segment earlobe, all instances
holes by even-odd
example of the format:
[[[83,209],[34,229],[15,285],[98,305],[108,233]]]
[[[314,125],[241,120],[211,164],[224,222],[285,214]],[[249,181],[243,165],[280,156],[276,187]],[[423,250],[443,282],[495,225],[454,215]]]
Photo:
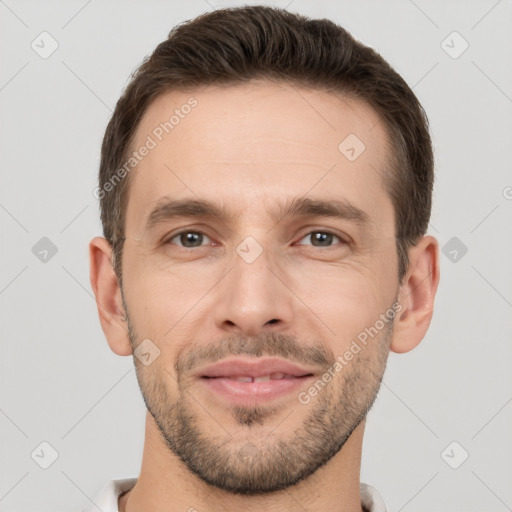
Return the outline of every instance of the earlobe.
[[[90,281],[96,300],[101,326],[112,351],[118,355],[126,356],[132,354],[129,337],[126,317],[122,302],[121,290],[119,286],[117,277],[112,266],[112,249],[110,244],[105,238],[97,237],[89,243],[90,273]]]
[[[398,300],[402,306],[402,310],[395,318],[393,339],[390,348],[393,352],[400,353],[408,352],[416,347],[424,337],[430,324],[433,313],[434,300],[440,278],[439,263],[439,248],[437,240],[431,236],[424,236],[409,251],[409,268],[400,288]]]

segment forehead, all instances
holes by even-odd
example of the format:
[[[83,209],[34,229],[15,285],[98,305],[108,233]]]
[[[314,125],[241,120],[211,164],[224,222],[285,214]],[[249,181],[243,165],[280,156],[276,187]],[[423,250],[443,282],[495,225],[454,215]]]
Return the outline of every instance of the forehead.
[[[390,209],[390,201],[383,187],[383,176],[389,172],[387,167],[389,142],[386,130],[375,111],[362,101],[322,91],[282,84],[250,83],[245,85],[208,87],[190,91],[172,91],[161,95],[149,106],[140,123],[131,150],[145,153],[132,172],[126,219],[127,226],[133,221],[142,222],[162,197],[181,198],[194,196],[223,203],[229,200],[233,208],[241,207],[247,215],[257,215],[262,206],[274,203],[278,198],[285,199],[305,195],[334,197],[338,194],[365,206],[370,216],[379,217],[386,213],[378,210]]]

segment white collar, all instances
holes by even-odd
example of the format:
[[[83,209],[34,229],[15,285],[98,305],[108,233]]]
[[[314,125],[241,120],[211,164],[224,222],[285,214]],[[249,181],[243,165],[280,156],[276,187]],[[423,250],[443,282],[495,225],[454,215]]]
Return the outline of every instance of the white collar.
[[[133,487],[137,481],[136,477],[130,478],[111,480],[106,483],[90,507],[81,511],[83,512],[97,512],[98,509],[104,512],[119,512],[118,507],[118,500],[119,496]],[[377,489],[362,482],[360,486],[361,504],[365,512],[387,512],[385,504],[380,494]]]

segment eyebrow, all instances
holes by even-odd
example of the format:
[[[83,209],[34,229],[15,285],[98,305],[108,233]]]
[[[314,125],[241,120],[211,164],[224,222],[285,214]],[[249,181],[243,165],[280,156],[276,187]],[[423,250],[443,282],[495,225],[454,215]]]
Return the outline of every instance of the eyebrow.
[[[323,200],[302,197],[294,199],[285,205],[281,204],[271,213],[274,220],[278,222],[291,217],[327,217],[352,221],[363,227],[370,225],[370,217],[366,212],[344,199],[334,200]],[[146,222],[146,230],[150,230],[159,224],[174,218],[216,218],[227,225],[236,215],[230,214],[226,209],[210,201],[201,199],[191,199],[167,200],[161,200],[150,213]]]

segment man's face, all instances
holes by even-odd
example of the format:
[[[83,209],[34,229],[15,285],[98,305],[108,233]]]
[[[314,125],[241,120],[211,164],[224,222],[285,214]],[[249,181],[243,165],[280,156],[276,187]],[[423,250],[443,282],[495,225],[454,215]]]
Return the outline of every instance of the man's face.
[[[310,475],[336,454],[363,419],[375,399],[385,367],[392,334],[392,321],[378,322],[396,301],[398,289],[393,207],[382,180],[389,171],[386,132],[376,113],[363,103],[297,87],[252,84],[244,86],[210,88],[190,93],[172,91],[154,100],[142,119],[132,148],[136,150],[152,139],[156,144],[132,172],[123,251],[123,293],[133,347],[148,338],[161,353],[149,366],[136,359],[137,375],[145,401],[169,449],[205,482],[230,491],[248,494],[283,489]],[[198,101],[167,133],[158,127],[193,96]],[[183,206],[186,201],[205,202],[226,214],[221,217],[200,206]],[[356,353],[353,342],[370,327],[372,334]],[[339,216],[332,215],[331,206],[337,204]],[[181,208],[161,207],[171,202]],[[343,356],[352,349],[353,359]]]

